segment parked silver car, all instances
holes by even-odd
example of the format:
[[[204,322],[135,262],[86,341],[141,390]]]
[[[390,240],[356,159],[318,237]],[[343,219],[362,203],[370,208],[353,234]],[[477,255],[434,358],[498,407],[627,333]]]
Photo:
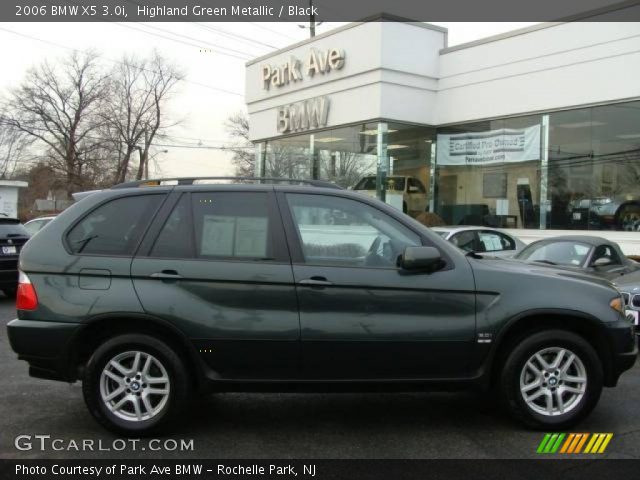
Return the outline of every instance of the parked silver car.
[[[461,249],[468,252],[472,252],[505,258],[513,256],[524,248],[526,244],[516,237],[501,230],[488,227],[478,226],[447,226],[443,227],[432,227],[432,230]]]
[[[54,219],[57,217],[54,215],[47,215],[49,216],[44,216],[33,219],[25,223],[24,226],[27,230],[31,236],[32,236],[43,228]]]

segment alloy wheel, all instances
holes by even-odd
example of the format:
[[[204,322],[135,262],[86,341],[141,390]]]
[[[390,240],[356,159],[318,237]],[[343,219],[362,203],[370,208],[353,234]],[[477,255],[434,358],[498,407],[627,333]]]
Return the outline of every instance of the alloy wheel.
[[[107,362],[102,372],[100,380],[100,393],[102,401],[113,414],[122,419],[129,421],[138,422],[148,420],[159,414],[167,404],[170,392],[170,380],[166,369],[158,359],[149,353],[138,351],[127,351],[117,355]]]
[[[520,377],[520,392],[527,406],[536,413],[546,416],[554,416],[566,414],[575,408],[585,395],[587,386],[587,373],[583,362],[576,354],[568,349],[560,347],[550,347],[539,351],[532,355],[523,366]]]

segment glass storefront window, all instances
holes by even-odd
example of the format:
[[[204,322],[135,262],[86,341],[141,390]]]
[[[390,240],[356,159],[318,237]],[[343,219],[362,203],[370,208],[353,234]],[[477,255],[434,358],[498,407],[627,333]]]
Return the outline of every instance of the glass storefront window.
[[[549,145],[549,196],[551,204],[548,227],[566,229],[613,230],[640,231],[640,101],[580,109],[550,114]]]
[[[381,197],[392,206],[414,215],[425,211],[429,200],[431,146],[434,139],[434,129],[394,123],[368,123],[357,125],[292,136],[265,142],[257,152],[264,150],[261,175],[271,177],[324,179],[371,197]],[[378,142],[381,137],[385,148],[379,148]],[[380,152],[386,152],[385,158],[380,158]]]
[[[313,154],[310,144],[310,135],[307,134],[288,138],[275,140],[267,142],[264,158],[264,172],[262,176],[280,178],[305,179],[312,178],[312,172]]]
[[[471,224],[497,227],[589,230],[608,229],[640,231],[640,101],[436,128],[391,122],[372,122],[269,140],[256,145],[258,175],[277,177],[324,179],[383,201],[414,216],[432,208],[448,225]]]
[[[539,221],[539,198],[541,143],[541,115],[481,122],[437,129],[436,195],[435,210],[447,224],[482,225],[496,227],[525,228],[537,228]]]
[[[422,126],[415,126],[397,123],[388,123],[387,144],[387,154],[389,158],[389,171],[387,175],[385,200],[412,216],[416,216],[428,209],[430,199],[429,195],[431,158],[432,145],[435,140],[435,129]]]
[[[315,178],[328,180],[345,188],[352,188],[363,178],[376,175],[377,157],[377,127],[375,123],[361,125],[323,131],[314,135],[314,148],[317,159],[317,173]]]

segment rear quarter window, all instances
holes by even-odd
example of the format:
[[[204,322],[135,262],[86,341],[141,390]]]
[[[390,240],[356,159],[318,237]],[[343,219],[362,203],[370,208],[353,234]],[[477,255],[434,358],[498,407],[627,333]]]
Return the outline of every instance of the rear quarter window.
[[[132,256],[142,236],[165,196],[157,194],[149,194],[117,198],[99,206],[77,223],[68,233],[66,239],[67,246],[72,253],[89,255],[93,254],[121,256]]]

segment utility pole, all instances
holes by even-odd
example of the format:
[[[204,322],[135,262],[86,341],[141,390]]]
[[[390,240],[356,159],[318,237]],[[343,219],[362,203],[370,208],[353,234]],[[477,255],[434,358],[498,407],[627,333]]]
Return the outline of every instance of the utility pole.
[[[310,38],[316,37],[315,36],[315,29],[316,25],[315,20],[315,16],[313,8],[313,0],[309,0],[310,12],[310,24],[309,28],[310,32]]]
[[[322,24],[322,21],[316,22],[316,18],[314,12],[313,0],[309,0],[309,7],[310,13],[309,26],[302,24],[298,24],[299,27],[303,29],[308,28],[310,33],[310,38],[315,37],[316,31],[316,27]]]

